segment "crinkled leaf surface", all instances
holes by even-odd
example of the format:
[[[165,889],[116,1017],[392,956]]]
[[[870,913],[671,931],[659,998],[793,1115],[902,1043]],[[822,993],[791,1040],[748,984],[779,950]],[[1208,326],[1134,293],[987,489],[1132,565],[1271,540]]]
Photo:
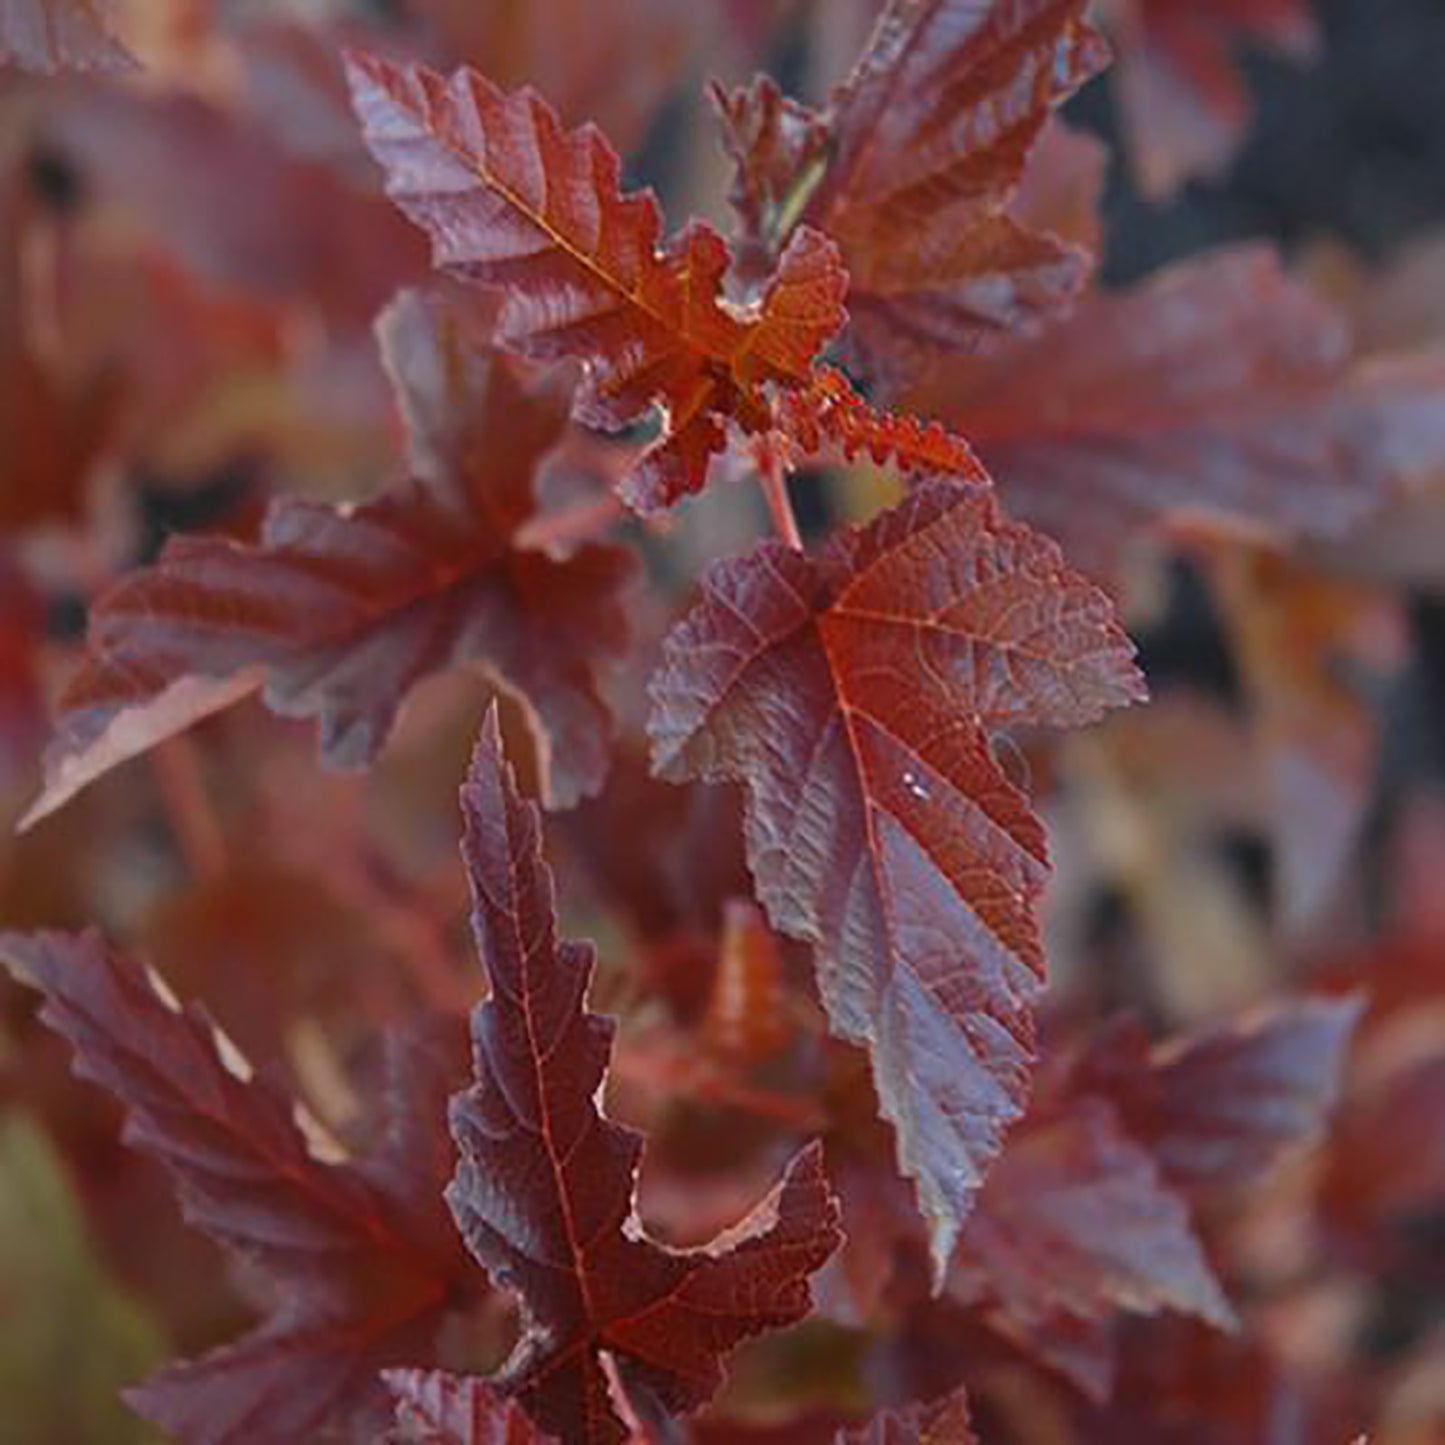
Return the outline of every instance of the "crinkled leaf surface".
[[[771,222],[776,246],[799,217],[837,240],[851,277],[847,347],[875,383],[893,393],[926,363],[952,350],[975,350],[1065,304],[1087,275],[1089,259],[1080,249],[1012,218],[1007,208],[1034,142],[1054,108],[1101,68],[1106,54],[1101,37],[1083,20],[1084,0],[1015,0],[987,6],[971,0],[890,0],[867,47],[823,118],[781,106],[765,83],[734,94],[722,110],[739,175],[735,193],[747,233]],[[829,165],[818,175],[818,127],[825,128]]]
[[[837,1212],[816,1145],[796,1157],[777,1188],[742,1222],[702,1250],[678,1253],[647,1240],[633,1212],[641,1136],[606,1120],[596,1105],[611,1049],[613,1023],[584,1009],[594,956],[590,946],[556,940],[551,873],[542,859],[538,811],[519,798],[503,758],[495,709],[488,718],[463,791],[464,853],[473,889],[475,934],[493,992],[472,1018],[476,1085],[453,1101],[452,1125],[462,1159],[447,1195],[463,1238],[492,1276],[522,1301],[526,1325],[514,1354],[492,1384],[502,1395],[519,1401],[537,1426],[571,1442],[620,1442],[628,1435],[611,1401],[600,1356],[609,1355],[622,1388],[646,1404],[646,1415],[687,1413],[707,1401],[722,1380],[720,1356],[745,1337],[800,1320],[811,1306],[808,1278],[838,1245]]]
[[[474,1273],[448,1225],[441,1201],[442,1178],[422,1179],[388,1167],[389,1154],[450,1160],[441,1150],[420,1150],[402,1123],[372,1164],[322,1162],[301,1127],[296,1103],[254,1072],[200,1010],[180,1007],[156,976],[110,948],[93,932],[0,935],[0,957],[18,977],[45,993],[41,1017],[72,1044],[76,1071],[112,1092],[127,1108],[126,1141],[159,1161],[171,1175],[187,1219],[261,1276],[276,1300],[268,1319],[251,1333],[196,1360],[167,1367],[127,1397],[138,1411],[179,1439],[204,1445],[237,1445],[258,1440],[305,1445],[325,1429],[380,1421],[385,1404],[375,1371],[429,1353],[443,1314]],[[397,1085],[413,1103],[406,1115],[439,1129],[446,1089],[461,1068],[460,1028],[409,1057]]]
[[[710,457],[723,448],[727,420],[753,433],[770,425],[764,384],[798,388],[811,382],[813,358],[842,325],[846,277],[831,242],[809,229],[795,233],[759,303],[746,309],[723,304],[721,287],[732,258],[720,235],[699,223],[663,250],[660,214],[650,193],[622,194],[617,155],[593,126],[567,132],[549,106],[529,89],[506,94],[473,70],[459,70],[449,81],[428,69],[357,55],[349,63],[354,101],[368,145],[386,173],[389,195],[432,239],[435,264],[453,275],[506,289],[500,334],[509,346],[534,359],[579,358],[588,370],[574,409],[587,423],[613,430],[638,420],[656,403],[664,412],[663,430],[629,477],[624,494],[640,510],[662,508],[703,486]]]
[[[407,292],[388,316],[383,337],[412,430],[413,475],[375,500],[350,509],[283,498],[271,506],[259,542],[183,537],[172,539],[155,566],[123,578],[92,609],[87,655],[61,696],[59,734],[47,757],[47,788],[29,814],[31,821],[54,809],[106,768],[264,683],[267,704],[279,714],[319,719],[323,759],[336,767],[365,767],[381,749],[412,687],[431,673],[466,663],[483,664],[523,698],[537,721],[550,803],[566,804],[599,786],[611,723],[598,691],[598,670],[626,647],[629,632],[620,599],[633,570],[628,554],[609,545],[587,544],[562,561],[515,545],[517,531],[532,513],[532,474],[565,425],[565,399],[546,384],[525,385],[471,332],[464,310],[439,297]]]
[[[992,735],[1017,724],[1078,726],[1144,694],[1132,653],[1105,597],[1066,567],[1052,542],[1001,517],[989,492],[935,481],[866,527],[841,534],[814,560],[770,542],[707,573],[702,603],[671,633],[653,690],[654,765],[667,777],[738,780],[746,787],[746,842],[759,897],[776,928],[814,943],[820,989],[835,1033],[869,1048],[882,1111],[896,1126],[901,1167],[916,1181],[940,1272],[980,1182],[1026,1096],[1033,1046],[1032,1009],[1044,968],[1035,910],[1047,871],[1044,830],[993,754]]]

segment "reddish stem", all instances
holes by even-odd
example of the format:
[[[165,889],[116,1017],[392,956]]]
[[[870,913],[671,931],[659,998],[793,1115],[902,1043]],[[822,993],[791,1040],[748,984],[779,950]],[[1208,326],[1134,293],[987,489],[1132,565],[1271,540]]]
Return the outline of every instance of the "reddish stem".
[[[200,880],[214,878],[225,870],[227,853],[224,835],[207,792],[193,740],[181,734],[163,741],[150,755],[152,770],[165,812],[178,847],[193,875]]]
[[[787,489],[787,469],[777,449],[764,441],[757,447],[756,456],[759,468],[761,487],[769,508],[775,530],[787,546],[796,551],[803,551],[803,542]]]

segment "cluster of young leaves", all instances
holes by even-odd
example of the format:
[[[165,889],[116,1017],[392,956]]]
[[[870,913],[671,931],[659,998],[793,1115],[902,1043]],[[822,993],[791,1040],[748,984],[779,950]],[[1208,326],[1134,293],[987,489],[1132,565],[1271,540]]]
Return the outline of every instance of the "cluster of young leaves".
[[[353,405],[398,416],[401,457],[389,480],[349,501],[391,438],[353,425],[339,483],[237,509],[217,535],[182,535],[98,592],[25,827],[88,805],[87,786],[148,751],[184,847],[218,897],[225,868],[181,732],[256,693],[280,717],[314,719],[329,768],[370,769],[434,675],[482,671],[506,699],[512,749],[555,826],[564,877],[627,929],[628,982],[597,968],[590,945],[560,942],[539,813],[515,784],[492,707],[462,786],[463,854],[485,991],[454,967],[444,929],[386,857],[291,809],[289,828],[321,835],[305,865],[396,937],[427,1004],[353,984],[370,1070],[281,1009],[260,1069],[148,967],[91,931],[0,934],[0,953],[87,1076],[120,1100],[127,1141],[167,1170],[187,1221],[222,1247],[263,1323],[128,1392],[133,1408],[180,1440],[576,1440],[768,1438],[747,1407],[748,1355],[719,1420],[685,1423],[719,1393],[725,1355],[813,1315],[864,1340],[880,1395],[783,1396],[789,1439],[959,1442],[1030,1437],[1006,1380],[1022,1378],[1073,1440],[1130,1439],[1209,1408],[1187,1373],[1240,1369],[1251,1390],[1220,1439],[1246,1439],[1275,1403],[1276,1362],[1240,1329],[1249,1277],[1224,1222],[1250,1187],[1323,1135],[1359,1002],[1303,996],[1154,1042],[1142,1024],[1041,1023],[1048,834],[1023,775],[1056,755],[1047,741],[1146,695],[1118,612],[1133,555],[1163,541],[1193,549],[1230,614],[1287,821],[1278,843],[1295,922],[1319,915],[1364,814],[1365,709],[1331,669],[1360,614],[1356,593],[1295,556],[1301,542],[1333,541],[1445,458],[1445,366],[1436,354],[1368,355],[1342,316],[1259,247],[1201,257],[1118,294],[1093,290],[1099,155],[1053,114],[1109,57],[1083,0],[887,0],[850,75],[819,108],[785,96],[771,77],[711,89],[715,124],[733,170],[731,235],[695,220],[674,236],[586,112],[600,107],[631,142],[675,74],[682,37],[664,5],[618,0],[604,7],[623,87],[554,36],[597,19],[581,4],[466,6],[415,0],[393,31],[256,25],[227,38],[267,116],[93,82],[37,107],[54,188],[131,217],[170,249],[96,283],[108,309],[138,276],[173,309],[183,364],[163,371],[142,337],[75,344],[63,317],[30,315],[36,254],[68,273],[74,197],[38,208],[13,167],[0,198],[16,222],[0,293],[0,439],[17,438],[0,480],[0,525],[17,538],[14,668],[18,748],[34,738],[38,577],[57,566],[31,536],[86,528],[104,464],[186,467],[251,448],[303,469],[318,450],[297,417],[301,315],[367,376]],[[739,514],[754,471],[781,535],[703,568],[685,615],[609,528],[685,500]],[[0,59],[32,72],[126,70],[125,7],[0,3]],[[1221,6],[1195,18],[1144,3],[1108,12],[1135,76],[1145,34],[1217,98],[1223,35],[1295,7]],[[790,472],[838,462],[898,473],[902,498],[804,548],[788,498]],[[722,1152],[740,1168],[709,1187],[680,1166],[670,1110],[751,1119]],[[1367,1255],[1399,1199],[1359,1199],[1333,1178],[1316,1212]],[[219,406],[253,370],[273,381],[258,419]],[[1431,1068],[1400,1085],[1415,1111],[1438,1094]],[[613,1115],[657,1125],[640,1201],[641,1135]],[[1399,1192],[1413,1207],[1435,1188],[1398,1165]],[[1322,774],[1333,785],[1324,844],[1313,828]],[[1155,1349],[1135,1350],[1138,1317],[1158,1316]]]

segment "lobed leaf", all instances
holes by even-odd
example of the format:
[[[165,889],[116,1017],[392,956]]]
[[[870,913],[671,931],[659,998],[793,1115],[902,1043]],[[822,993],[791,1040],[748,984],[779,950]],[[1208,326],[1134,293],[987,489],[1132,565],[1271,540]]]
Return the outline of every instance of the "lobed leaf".
[[[646,1413],[684,1414],[706,1402],[722,1380],[720,1357],[745,1337],[800,1320],[810,1307],[808,1280],[838,1245],[837,1212],[816,1145],[796,1157],[776,1189],[743,1221],[704,1249],[678,1254],[648,1240],[634,1215],[641,1137],[605,1119],[596,1103],[610,1053],[613,1025],[583,1006],[594,960],[590,945],[556,942],[550,870],[542,860],[537,810],[519,799],[503,758],[495,709],[487,720],[462,795],[465,824],[464,853],[473,890],[473,927],[493,990],[472,1021],[476,1084],[453,1101],[451,1119],[461,1158],[447,1197],[466,1244],[496,1281],[520,1296],[527,1325],[514,1353],[492,1385],[504,1397],[518,1401],[538,1427],[573,1442],[620,1442],[628,1435],[610,1399],[601,1356],[609,1355],[622,1389],[647,1405]]]
[[[1139,1032],[1119,1031],[1106,1035],[1081,1063],[1076,1086],[1097,1089],[1115,1102],[1132,1135],[1146,1144],[1170,1183],[1192,1194],[1214,1194],[1259,1182],[1287,1153],[1312,1145],[1323,1136],[1334,1103],[1350,1040],[1364,1006],[1361,998],[1302,997],[1287,999],[1147,1050]]]
[[[865,528],[841,534],[814,560],[771,543],[707,573],[702,603],[667,639],[650,722],[654,767],[666,777],[740,781],[746,789],[746,848],[760,899],[777,929],[814,943],[820,988],[834,1032],[869,1049],[882,1111],[896,1126],[901,1169],[917,1183],[939,1274],[1006,1128],[1022,1111],[1032,1059],[1034,1005],[1044,968],[1035,910],[1047,871],[1044,830],[991,751],[995,732],[1020,725],[1078,726],[1144,694],[1128,645],[1103,595],[1066,568],[1052,542],[999,516],[990,493],[935,481]]]
[[[780,245],[789,221],[803,220],[836,239],[851,277],[846,349],[882,392],[895,395],[927,364],[952,351],[976,351],[1064,306],[1087,277],[1090,259],[1081,249],[1013,218],[1008,209],[1031,149],[1054,108],[1103,66],[1103,39],[1084,21],[1085,0],[1011,0],[986,6],[971,0],[890,0],[854,70],[822,119],[780,102],[766,82],[735,93],[722,106],[726,143],[739,168],[734,193],[749,238],[761,229]]]
[[[1154,1156],[1126,1134],[1114,1109],[1102,1100],[1086,1096],[1031,1120],[1014,1135],[994,1168],[961,1237],[950,1288],[960,1299],[993,1301],[1013,1334],[1028,1345],[1040,1342],[1045,1359],[1060,1328],[1111,1322],[1120,1311],[1153,1315],[1165,1310],[1194,1315],[1220,1328],[1236,1328],[1237,1321],[1204,1254],[1185,1199],[1170,1188]]]
[[[662,249],[660,213],[650,193],[624,194],[619,188],[619,158],[594,127],[565,131],[554,112],[530,89],[507,95],[474,71],[460,69],[449,81],[422,66],[404,67],[356,54],[348,61],[353,97],[368,145],[386,173],[388,194],[431,237],[435,264],[454,276],[505,289],[500,335],[517,352],[537,360],[578,359],[587,369],[574,411],[587,424],[616,431],[661,406],[664,427],[623,487],[628,502],[642,511],[658,510],[703,487],[710,458],[724,447],[727,421],[755,434],[770,426],[766,386],[807,386],[814,357],[842,326],[846,275],[829,240],[810,230],[794,234],[759,302],[745,309],[723,303],[722,285],[732,257],[722,239],[706,225],[694,224],[670,247]]]
[[[1147,524],[1174,513],[1206,514],[1309,538],[1337,536],[1368,512],[1392,486],[1439,462],[1439,408],[1445,381],[1439,359],[1425,355],[1386,370],[1354,365],[1348,328],[1331,308],[1288,277],[1268,248],[1242,247],[1179,263],[1125,293],[1097,296],[1039,338],[1022,340],[986,358],[960,358],[943,366],[917,398],[921,408],[964,430],[1015,510],[1060,539],[1071,557],[1105,577],[1114,571],[1122,546]]]
[[[460,310],[409,292],[390,315],[388,334],[404,353],[396,370],[404,408],[411,419],[414,475],[373,501],[349,509],[284,498],[272,504],[258,542],[182,537],[171,539],[156,566],[122,578],[92,609],[86,658],[61,695],[58,737],[47,754],[47,786],[26,817],[28,824],[54,810],[105,769],[264,684],[267,705],[280,714],[319,719],[322,757],[331,767],[365,767],[381,749],[412,688],[429,674],[466,663],[482,663],[527,702],[539,723],[548,801],[563,806],[600,786],[611,722],[598,690],[599,669],[627,646],[628,629],[620,598],[633,572],[629,556],[617,547],[587,544],[562,561],[518,546],[517,534],[532,512],[532,474],[563,432],[565,402],[549,387],[524,385],[468,331]]]
[[[193,1361],[171,1365],[127,1396],[138,1412],[179,1439],[204,1445],[239,1445],[245,1441],[310,1442],[323,1428],[374,1420],[383,1400],[374,1372],[426,1350],[469,1270],[440,1208],[441,1181],[393,1177],[383,1164],[323,1163],[303,1129],[297,1104],[254,1071],[201,1010],[179,1005],[156,975],[108,948],[96,931],[0,935],[0,957],[15,975],[46,994],[40,1017],[72,1044],[76,1072],[108,1089],[127,1109],[125,1141],[161,1162],[173,1180],[186,1219],[262,1276],[278,1300],[267,1321],[239,1340]],[[408,1089],[437,1108],[439,1088],[460,1053],[435,1041],[429,1070],[409,1070]]]
[[[715,81],[708,92],[719,122],[722,142],[735,168],[729,199],[738,219],[744,273],[766,273],[772,257],[781,250],[827,167],[832,141],[828,117],[785,96],[771,76],[757,74],[749,85],[730,92]]]

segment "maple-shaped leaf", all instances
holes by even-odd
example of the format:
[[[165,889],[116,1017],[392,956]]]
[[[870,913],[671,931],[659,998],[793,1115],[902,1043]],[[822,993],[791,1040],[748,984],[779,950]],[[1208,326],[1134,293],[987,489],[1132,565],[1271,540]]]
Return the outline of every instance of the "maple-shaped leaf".
[[[978,1445],[978,1438],[972,1428],[966,1393],[961,1389],[941,1399],[899,1410],[882,1411],[865,1425],[838,1432],[835,1445]]]
[[[962,1299],[992,1303],[1021,1342],[1058,1330],[1058,1317],[1079,1322],[1111,1321],[1119,1311],[1153,1315],[1165,1309],[1195,1315],[1222,1328],[1233,1328],[1236,1319],[1204,1255],[1185,1198],[1171,1190],[1151,1154],[1128,1136],[1113,1108],[1101,1099],[1085,1097],[1031,1119],[1015,1133],[992,1171],[960,1239],[950,1289]]]
[[[396,1427],[389,1439],[397,1445],[549,1445],[555,1438],[540,1431],[516,1402],[501,1395],[482,1379],[453,1375],[444,1371],[390,1370],[383,1373],[384,1383],[396,1402]]]
[[[848,350],[875,383],[892,395],[927,362],[955,350],[976,350],[1064,305],[1087,277],[1090,259],[1079,248],[1020,222],[1008,210],[1029,152],[1053,109],[1104,65],[1102,38],[1084,21],[1085,0],[1014,0],[985,6],[974,0],[890,0],[853,72],[822,117],[781,103],[766,82],[735,93],[721,107],[727,144],[739,167],[734,194],[748,235],[770,225],[777,246],[798,219],[823,230],[837,242],[850,275]]]
[[[517,533],[533,511],[532,482],[537,464],[561,436],[566,400],[548,385],[527,386],[471,333],[465,310],[442,297],[408,293],[384,320],[383,338],[412,430],[412,476],[375,500],[351,509],[283,498],[272,505],[257,543],[181,536],[170,541],[156,566],[123,578],[92,608],[87,655],[61,696],[58,736],[47,756],[47,786],[26,821],[46,815],[107,768],[263,684],[267,703],[278,714],[319,718],[323,759],[333,767],[365,767],[382,747],[411,689],[429,673],[470,662],[484,665],[521,696],[537,719],[548,801],[561,806],[598,787],[605,768],[610,719],[598,692],[598,670],[626,647],[628,628],[620,600],[633,568],[622,549],[590,543],[563,560],[517,546]]]
[[[200,1009],[180,1006],[157,976],[107,946],[97,932],[0,935],[0,957],[18,977],[46,994],[40,1017],[72,1044],[77,1072],[112,1092],[127,1108],[126,1141],[159,1161],[171,1175],[187,1221],[210,1236],[263,1281],[275,1302],[267,1321],[240,1340],[165,1370],[128,1394],[135,1409],[178,1439],[203,1445],[312,1441],[326,1429],[383,1420],[385,1403],[376,1370],[430,1356],[444,1313],[463,1299],[475,1274],[448,1226],[440,1190],[451,1159],[440,1151],[419,1149],[405,1122],[372,1162],[323,1163],[301,1125],[297,1103],[254,1071]],[[463,1065],[459,1027],[407,1055],[396,1085],[434,1129],[442,1119],[445,1094]],[[431,1156],[440,1167],[429,1180],[387,1166],[393,1149],[409,1161]]]
[[[1072,559],[1105,577],[1113,571],[1123,544],[1149,522],[1179,512],[1223,517],[1252,528],[1323,538],[1340,533],[1372,508],[1392,485],[1441,462],[1438,420],[1445,384],[1439,359],[1424,355],[1387,368],[1355,363],[1344,318],[1286,274],[1267,247],[1240,247],[1181,262],[1124,293],[1097,296],[1038,338],[1021,340],[985,358],[957,358],[943,365],[916,398],[918,408],[964,430],[1012,508],[1061,540]]]
[[[642,1137],[605,1119],[596,1105],[611,1049],[613,1022],[586,1011],[584,1001],[594,962],[590,945],[556,941],[551,873],[542,858],[538,810],[518,797],[502,752],[495,708],[488,716],[462,795],[465,824],[464,853],[473,890],[473,925],[493,994],[472,1016],[476,1085],[452,1101],[452,1127],[462,1157],[447,1196],[462,1236],[495,1281],[518,1294],[527,1320],[523,1337],[492,1386],[522,1404],[538,1427],[579,1444],[623,1441],[627,1433],[611,1402],[601,1355],[609,1355],[622,1388],[652,1412],[687,1413],[708,1400],[722,1380],[720,1357],[745,1337],[800,1320],[811,1306],[808,1278],[838,1246],[837,1207],[822,1172],[821,1149],[815,1145],[794,1158],[778,1187],[743,1221],[701,1250],[677,1253],[646,1239],[633,1211]]]
[[[655,768],[667,777],[738,781],[746,787],[746,845],[760,899],[777,929],[815,944],[820,990],[835,1033],[869,1048],[882,1111],[895,1124],[902,1170],[916,1180],[940,1273],[981,1178],[1025,1100],[1032,1056],[1032,1007],[1045,967],[1034,910],[1048,870],[1044,829],[992,753],[991,735],[1016,725],[1076,726],[1143,695],[1142,682],[1106,597],[1065,566],[1054,543],[1001,517],[988,491],[934,481],[866,527],[840,534],[813,560],[773,542],[709,570],[701,604],[667,639],[650,722]]]
[[[1363,1007],[1361,998],[1297,997],[1249,1011],[1235,1019],[1150,1047],[1138,1027],[1107,1030],[1083,1055],[1074,1073],[1073,1088],[1097,1091],[1115,1102],[1130,1134],[1144,1143],[1170,1183],[1192,1193],[1213,1194],[1254,1184],[1288,1152],[1314,1144],[1323,1134],[1334,1102],[1349,1043]]]
[[[1251,118],[1252,102],[1236,68],[1234,50],[1243,41],[1295,58],[1308,58],[1317,48],[1318,36],[1307,0],[1110,0],[1109,13],[1118,48],[1117,90],[1127,139],[1126,150],[1141,189],[1154,199],[1168,198],[1190,177],[1217,174],[1233,156]]]
[[[371,56],[353,55],[348,63],[354,102],[370,149],[386,173],[388,194],[432,239],[435,265],[456,276],[506,289],[499,335],[513,349],[536,360],[579,359],[587,369],[573,409],[580,421],[616,430],[661,407],[664,427],[625,482],[625,499],[643,511],[663,508],[704,485],[709,459],[725,446],[727,421],[755,434],[772,425],[766,387],[803,388],[812,381],[814,357],[841,327],[847,279],[831,241],[806,228],[795,233],[758,303],[745,308],[726,304],[721,289],[732,258],[719,234],[697,223],[664,250],[658,208],[650,193],[622,194],[617,155],[592,126],[566,131],[552,110],[530,89],[506,94],[474,71],[462,69],[449,80],[420,66],[401,67]]]
[[[137,69],[137,62],[115,35],[113,22],[114,0],[0,0],[0,67],[14,66],[24,71],[45,74],[74,71],[123,73]]]

